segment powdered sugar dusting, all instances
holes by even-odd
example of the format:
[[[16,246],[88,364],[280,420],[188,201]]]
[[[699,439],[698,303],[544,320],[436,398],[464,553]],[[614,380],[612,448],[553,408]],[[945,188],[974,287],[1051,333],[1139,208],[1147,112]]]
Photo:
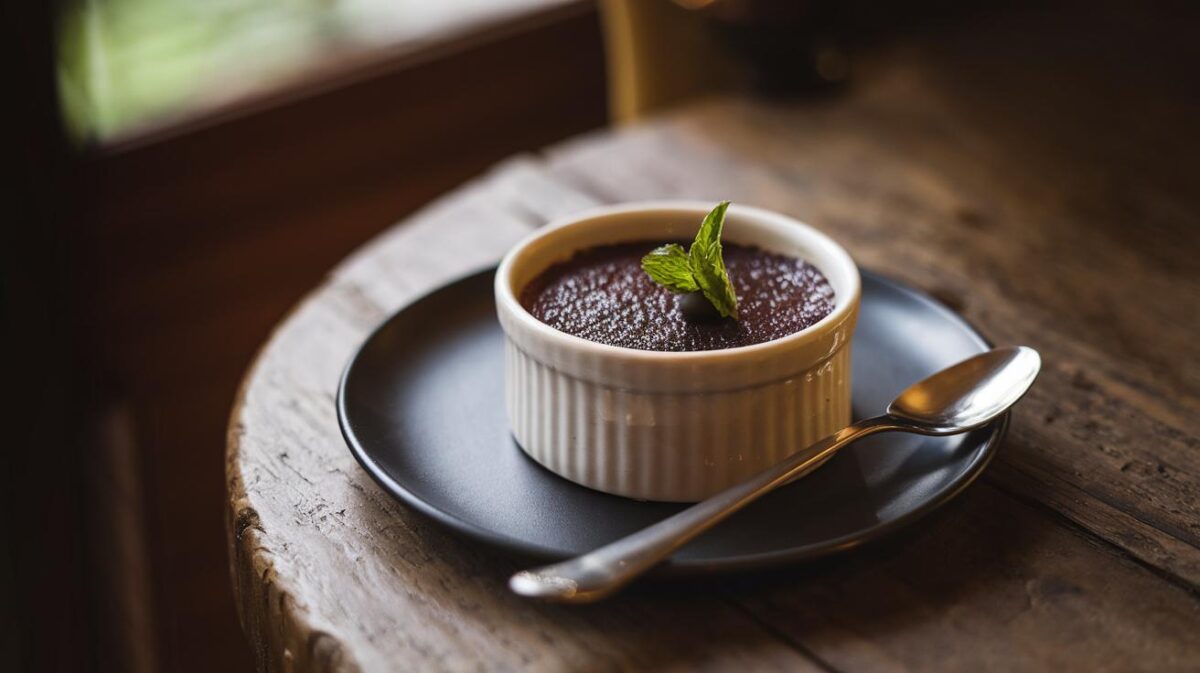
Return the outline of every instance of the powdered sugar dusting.
[[[591,248],[580,253],[568,261],[551,267],[521,291],[521,304],[541,321],[561,331],[601,343],[643,350],[668,351],[714,350],[766,342],[800,331],[828,315],[834,307],[834,290],[818,269],[802,260],[732,243],[724,244],[724,260],[739,303],[739,320],[725,319],[711,324],[687,321],[678,307],[679,296],[654,283],[640,268],[640,258],[656,245],[652,243],[632,243]]]

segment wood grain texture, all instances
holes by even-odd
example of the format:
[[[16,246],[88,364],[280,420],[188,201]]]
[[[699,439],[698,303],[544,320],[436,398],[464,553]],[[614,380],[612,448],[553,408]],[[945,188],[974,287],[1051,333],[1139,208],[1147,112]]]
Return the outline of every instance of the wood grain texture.
[[[1186,129],[1200,105],[1179,79],[1101,77],[1064,47],[1054,14],[969,28],[971,39],[931,37],[887,49],[859,65],[858,87],[835,99],[773,104],[732,99],[702,102],[640,126],[595,134],[505,164],[398,225],[348,260],[281,325],[248,376],[230,424],[228,464],[232,563],[243,623],[267,670],[516,669],[702,669],[892,671],[991,670],[1193,670],[1200,657],[1200,464],[1200,341],[1200,185],[1179,166],[1200,149]],[[532,605],[506,595],[502,581],[520,562],[445,533],[392,501],[357,468],[338,434],[332,403],[337,378],[352,348],[388,313],[446,281],[487,265],[533,226],[596,203],[663,197],[727,198],[791,213],[833,234],[862,264],[924,288],[953,307],[997,342],[1030,344],[1043,352],[1046,372],[1016,413],[1010,436],[982,483],[923,525],[853,555],[766,576],[640,586],[608,603],[579,609]],[[1102,26],[1153,33],[1158,27],[1103,18]],[[1179,46],[1160,41],[1138,58],[1153,60]],[[1112,68],[1137,67],[1111,55],[1093,56]]]

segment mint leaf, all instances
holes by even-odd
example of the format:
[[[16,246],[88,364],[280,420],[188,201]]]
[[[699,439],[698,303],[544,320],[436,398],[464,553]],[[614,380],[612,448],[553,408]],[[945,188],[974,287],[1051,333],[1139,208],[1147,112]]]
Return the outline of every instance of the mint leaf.
[[[644,271],[657,283],[676,293],[686,293],[698,291],[700,287],[693,276],[688,255],[679,244],[668,244],[656,248],[642,258],[641,265]]]
[[[690,270],[701,291],[723,317],[737,318],[737,299],[723,261],[720,238],[729,201],[721,201],[705,218],[697,235],[688,252]]]
[[[676,293],[688,293],[700,291],[722,317],[738,318],[737,299],[723,261],[720,238],[729,201],[722,201],[705,217],[693,242],[687,252],[679,244],[669,244],[658,247],[642,258],[641,266],[653,281]]]

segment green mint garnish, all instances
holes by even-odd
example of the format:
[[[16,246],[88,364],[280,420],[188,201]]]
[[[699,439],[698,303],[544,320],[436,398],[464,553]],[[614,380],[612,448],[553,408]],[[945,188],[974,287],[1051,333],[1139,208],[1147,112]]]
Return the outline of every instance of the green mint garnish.
[[[737,300],[723,261],[720,238],[729,201],[722,201],[704,219],[694,240],[687,252],[678,243],[659,246],[641,259],[642,269],[657,283],[675,293],[688,293],[700,290],[722,317],[737,318]]]
[[[642,258],[641,264],[646,273],[657,283],[676,293],[687,293],[699,291],[700,287],[693,275],[688,254],[681,245],[672,243],[656,248]]]

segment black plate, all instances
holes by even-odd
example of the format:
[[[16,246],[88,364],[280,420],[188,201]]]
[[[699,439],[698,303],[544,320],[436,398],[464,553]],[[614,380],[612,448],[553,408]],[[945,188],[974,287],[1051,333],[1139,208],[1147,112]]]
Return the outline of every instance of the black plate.
[[[680,509],[682,505],[636,501],[591,490],[558,477],[527,457],[510,436],[503,403],[503,335],[495,317],[490,270],[447,285],[398,312],[374,332],[352,358],[341,381],[337,402],[339,423],[351,451],[372,477],[396,498],[463,534],[516,552],[549,558],[577,555],[646,526]],[[910,522],[950,499],[977,477],[993,455],[1007,424],[1007,415],[986,428],[955,437],[932,438],[892,433],[871,437],[846,448],[815,473],[761,499],[675,554],[666,569],[687,572],[741,569],[792,562],[851,548]],[[986,340],[957,316],[925,294],[864,271],[862,308],[853,344],[853,410],[856,418],[880,413],[902,388],[940,369],[988,348]]]

